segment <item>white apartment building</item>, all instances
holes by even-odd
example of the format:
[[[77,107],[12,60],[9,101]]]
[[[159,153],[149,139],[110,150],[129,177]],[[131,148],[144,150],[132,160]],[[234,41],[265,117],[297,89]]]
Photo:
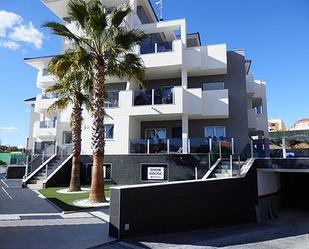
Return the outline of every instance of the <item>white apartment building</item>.
[[[185,19],[159,21],[150,2],[146,0],[102,0],[109,9],[120,4],[129,4],[133,11],[124,25],[144,31],[148,36],[135,50],[143,60],[146,70],[145,84],[148,90],[143,92],[138,85],[125,79],[109,78],[107,82],[106,117],[105,121],[106,139],[106,155],[118,155],[163,153],[207,153],[210,149],[209,138],[213,138],[213,143],[219,139],[233,141],[235,153],[241,154],[250,142],[250,138],[268,138],[266,86],[264,82],[256,80],[250,72],[251,61],[246,60],[244,50],[228,51],[226,44],[215,44],[205,45],[201,44],[199,33],[187,34],[187,24]],[[55,79],[46,73],[46,68],[52,56],[45,56],[37,58],[26,58],[25,62],[38,70],[36,85],[41,92],[34,98],[26,100],[32,106],[28,146],[35,153],[59,153],[59,149],[68,153],[70,152],[71,135],[69,121],[71,112],[69,107],[65,112],[56,112],[51,115],[47,115],[47,109],[58,97],[54,94],[45,94],[45,89],[55,83]],[[74,23],[69,21],[66,6],[68,0],[43,0],[42,2],[56,15],[61,18],[67,27],[73,32],[78,32]],[[90,115],[85,109],[83,113],[82,148],[82,155],[92,155],[91,140],[91,128],[92,120]],[[62,52],[71,45],[63,39],[62,44]]]

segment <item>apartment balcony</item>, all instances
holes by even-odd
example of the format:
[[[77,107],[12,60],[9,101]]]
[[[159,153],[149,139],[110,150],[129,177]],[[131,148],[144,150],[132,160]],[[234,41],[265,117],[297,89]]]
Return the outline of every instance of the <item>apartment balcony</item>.
[[[253,75],[250,74],[246,76],[246,83],[247,93],[251,95],[254,98],[266,98],[266,90],[265,83],[261,81],[255,80],[253,76]]]
[[[70,0],[42,0],[46,7],[50,9],[54,14],[60,18],[63,18],[68,17],[68,12],[66,7],[69,1]],[[130,4],[130,1],[128,0],[102,0],[103,3],[107,8],[112,7],[116,5],[126,4]]]
[[[47,93],[49,94],[43,93],[45,94],[39,94],[36,99],[35,106],[35,112],[42,113],[46,113],[47,109],[57,100],[58,96],[58,94],[52,93]]]
[[[34,132],[34,137],[43,138],[51,138],[56,136],[56,121],[37,121],[36,123],[35,121],[34,127],[33,134]]]
[[[229,118],[229,102],[228,89],[204,91],[200,88],[185,89],[184,102],[184,113],[188,114],[188,116],[201,116],[204,118],[210,119]]]
[[[180,86],[176,86],[168,93],[163,93],[161,89],[152,89],[145,92],[141,91],[119,91],[119,108],[108,110],[112,115],[116,113],[126,115],[138,117],[142,120],[152,119],[154,116],[158,118],[172,118],[179,117],[184,114],[190,117],[194,117],[210,119],[227,118],[229,117],[229,104],[228,89],[218,90],[204,91],[200,88],[186,89]]]
[[[146,68],[151,70],[152,68],[175,67],[180,67],[182,64],[182,40],[177,39],[169,42],[153,43],[145,43],[140,45],[137,49],[137,53],[139,53],[142,60]]]
[[[187,48],[184,52],[184,64],[188,70],[191,75],[198,75],[202,72],[204,74],[227,74],[227,53],[226,44],[217,44],[215,45],[210,45],[197,47]]]
[[[249,109],[248,112],[248,127],[249,129],[253,129],[257,131],[267,131],[267,124],[268,124],[266,115],[262,113],[256,113],[256,110],[254,109]]]
[[[44,69],[42,70],[43,69],[39,70],[37,78],[37,87],[42,89],[46,89],[50,86],[55,84],[55,78],[51,75],[45,70]]]
[[[130,143],[130,153],[133,154],[163,154],[182,153],[182,139],[178,138],[180,139],[139,139],[131,140]]]
[[[185,146],[187,146],[189,154],[209,153],[225,155],[223,154],[231,154],[233,150],[233,139],[231,138],[222,137],[218,138],[214,137],[215,138],[190,138],[184,141],[180,138],[160,139],[140,139],[130,140],[130,153],[133,154],[179,154],[183,153],[183,141]]]
[[[180,115],[183,110],[183,88],[179,86],[180,87],[174,87],[170,93],[166,95],[162,94],[160,90],[153,89],[145,92],[139,91],[120,91],[119,95],[120,107],[120,112],[130,116],[137,116],[147,118],[155,116],[160,117],[172,116],[176,114]]]

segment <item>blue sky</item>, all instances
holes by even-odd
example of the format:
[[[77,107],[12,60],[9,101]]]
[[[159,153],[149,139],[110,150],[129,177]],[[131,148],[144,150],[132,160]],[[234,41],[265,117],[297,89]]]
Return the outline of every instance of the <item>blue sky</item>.
[[[200,32],[203,44],[227,43],[228,49],[245,48],[247,58],[253,60],[251,71],[257,79],[261,79],[267,81],[268,101],[269,118],[282,118],[289,127],[297,120],[305,117],[309,118],[309,82],[308,78],[309,64],[309,0],[196,0],[192,1],[164,0],[164,19],[187,18],[188,32]],[[0,18],[0,84],[1,88],[0,107],[0,139],[3,144],[24,145],[29,128],[29,108],[22,100],[35,96],[40,91],[35,87],[37,71],[23,62],[23,58],[55,54],[59,53],[60,49],[59,40],[40,27],[46,20],[59,20],[38,0],[0,0],[0,14],[11,13],[10,17],[14,17],[15,25],[10,25]]]

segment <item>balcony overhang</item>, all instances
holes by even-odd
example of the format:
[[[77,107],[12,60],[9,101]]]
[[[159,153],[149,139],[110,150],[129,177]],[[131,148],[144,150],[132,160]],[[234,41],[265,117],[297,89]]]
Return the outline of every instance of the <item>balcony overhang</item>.
[[[26,58],[25,57],[24,62],[27,64],[39,70],[43,69],[50,61],[54,56],[54,55],[52,56],[46,56],[31,58]]]
[[[70,0],[42,0],[43,4],[48,8],[57,16],[62,19],[66,17],[68,17],[67,5],[69,1]],[[150,1],[150,0],[144,1],[146,0],[137,0],[137,6],[143,6],[153,21],[158,21],[158,19]],[[102,0],[102,2],[106,7],[110,7],[119,5],[124,4],[130,4],[130,0],[111,0],[113,1],[107,0]]]

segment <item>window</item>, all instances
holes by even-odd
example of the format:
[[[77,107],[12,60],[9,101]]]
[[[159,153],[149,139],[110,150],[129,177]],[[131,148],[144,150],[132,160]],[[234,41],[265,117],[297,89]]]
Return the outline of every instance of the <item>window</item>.
[[[119,92],[117,91],[106,91],[105,101],[104,103],[104,107],[108,108],[112,108],[119,107]]]
[[[42,76],[48,76],[49,74],[48,70],[45,68],[42,70]]]
[[[154,129],[146,129],[145,132],[145,138],[148,139],[157,139],[161,140],[162,139],[166,139],[167,135],[166,134],[166,129],[164,128],[156,128]]]
[[[218,137],[223,137],[227,136],[225,134],[225,127],[221,126],[215,127],[216,126],[212,127],[205,127],[205,137],[215,137],[220,138]]]
[[[203,83],[203,91],[217,90],[221,90],[224,89],[224,82],[212,82],[210,83]]]
[[[63,134],[63,142],[64,146],[66,144],[72,144],[72,132],[70,131],[64,131]]]
[[[103,174],[104,180],[109,181],[111,180],[112,166],[112,164],[106,163],[108,164],[103,164]],[[89,181],[91,181],[92,175],[92,168],[93,164],[88,163],[86,166],[86,179]]]
[[[114,125],[112,124],[108,124],[104,125],[105,140],[106,139],[113,139],[114,137]]]

